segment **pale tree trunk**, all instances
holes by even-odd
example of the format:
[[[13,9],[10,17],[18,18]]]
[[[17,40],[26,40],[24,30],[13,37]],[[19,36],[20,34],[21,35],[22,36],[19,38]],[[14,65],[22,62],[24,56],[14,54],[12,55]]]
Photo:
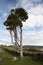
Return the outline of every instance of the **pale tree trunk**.
[[[13,45],[13,39],[12,30],[9,30],[11,37],[11,41]]]
[[[22,43],[22,26],[20,29],[20,58],[23,58],[23,54]]]
[[[14,32],[15,44],[16,50],[17,52],[18,46],[17,35],[17,29],[15,27]]]

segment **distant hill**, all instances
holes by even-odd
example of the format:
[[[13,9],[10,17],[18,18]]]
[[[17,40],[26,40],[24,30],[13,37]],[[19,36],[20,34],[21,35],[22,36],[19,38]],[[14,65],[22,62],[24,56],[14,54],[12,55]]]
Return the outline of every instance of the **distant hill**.
[[[25,48],[43,48],[43,46],[39,46],[27,45],[22,46]]]
[[[26,49],[34,49],[38,50],[43,51],[43,46],[34,46],[28,45],[24,45],[23,48]]]

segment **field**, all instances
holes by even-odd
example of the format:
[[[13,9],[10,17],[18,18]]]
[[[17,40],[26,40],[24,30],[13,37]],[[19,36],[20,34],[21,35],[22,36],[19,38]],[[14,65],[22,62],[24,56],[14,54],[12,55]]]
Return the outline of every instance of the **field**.
[[[2,59],[2,61],[0,61],[0,65],[43,65],[43,61],[38,59],[35,59],[34,57],[27,55],[26,55],[20,60],[19,55],[20,54],[16,53],[14,48],[12,47],[1,47],[3,51],[4,52],[0,52],[0,56]],[[16,56],[18,58],[19,58],[17,61],[12,61],[12,58]]]

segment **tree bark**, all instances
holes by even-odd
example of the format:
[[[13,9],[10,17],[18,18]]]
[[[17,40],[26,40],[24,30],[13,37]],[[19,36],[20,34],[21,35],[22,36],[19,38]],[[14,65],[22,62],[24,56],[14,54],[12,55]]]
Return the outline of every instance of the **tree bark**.
[[[20,29],[20,58],[23,58],[23,54],[22,43],[22,26]]]
[[[13,41],[12,30],[8,30],[10,31],[11,39],[12,45],[13,43]]]
[[[15,27],[14,32],[15,44],[16,50],[18,50],[18,46],[17,35],[17,29]]]

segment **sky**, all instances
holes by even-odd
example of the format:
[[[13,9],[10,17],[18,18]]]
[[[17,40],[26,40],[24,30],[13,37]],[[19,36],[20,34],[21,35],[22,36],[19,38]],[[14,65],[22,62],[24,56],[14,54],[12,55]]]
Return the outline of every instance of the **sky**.
[[[9,32],[8,30],[7,32],[5,25],[4,27],[3,23],[7,18],[10,13],[10,10],[14,8],[23,7],[28,13],[28,18],[26,22],[24,23],[23,21],[23,33],[22,31],[23,35],[22,34],[23,38],[22,43],[24,45],[32,45],[39,46],[43,46],[43,0],[0,0],[0,45],[10,45],[11,43],[11,38]]]

